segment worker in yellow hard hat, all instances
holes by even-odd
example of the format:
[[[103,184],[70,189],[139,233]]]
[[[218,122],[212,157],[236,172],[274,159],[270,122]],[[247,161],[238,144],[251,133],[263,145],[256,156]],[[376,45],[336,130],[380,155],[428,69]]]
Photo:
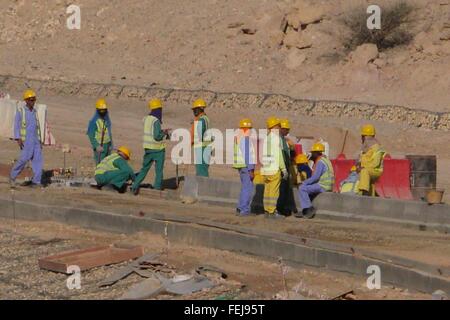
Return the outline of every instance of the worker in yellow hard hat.
[[[211,146],[212,139],[208,131],[211,127],[211,123],[209,117],[205,114],[205,109],[207,106],[206,101],[200,98],[194,101],[191,108],[193,112],[194,116],[194,120],[192,124],[191,131],[191,142],[193,146],[194,150],[194,161],[196,169],[196,175],[198,176],[209,177],[209,166],[211,154]]]
[[[296,181],[298,185],[302,183],[304,181],[311,177],[312,173],[312,171],[309,165],[309,160],[307,155],[305,154],[298,154],[295,158],[296,169],[297,173],[297,181]]]
[[[133,170],[128,163],[129,159],[130,161],[131,154],[130,150],[126,146],[122,146],[117,149],[117,152],[113,153],[102,160],[97,166],[95,172],[95,181],[96,179],[98,190],[105,186],[110,185],[116,190],[120,193],[125,193],[127,189],[128,184],[126,183],[130,180],[135,181],[135,175]]]
[[[281,219],[286,217],[278,212],[277,208],[277,204],[280,193],[281,179],[289,179],[287,168],[283,156],[283,145],[280,133],[281,126],[279,118],[271,117],[266,120],[268,133],[264,140],[263,147],[261,174],[264,179],[264,196],[263,200],[265,213],[267,218]]]
[[[35,109],[36,97],[36,93],[30,89],[24,92],[23,96],[24,104],[19,104],[15,117],[14,124],[14,137],[18,144],[21,150],[20,158],[14,165],[10,174],[10,186],[15,189],[16,183],[16,179],[23,170],[28,162],[31,161],[31,165],[33,172],[33,177],[32,182],[29,186],[33,187],[37,186],[41,186],[42,170],[43,164],[42,149],[43,137],[41,133],[41,128],[36,108]]]
[[[102,98],[97,100],[95,105],[96,111],[94,115],[91,119],[88,126],[87,132],[93,151],[96,164],[100,163],[102,159],[110,155],[113,148],[112,134],[111,129],[111,120],[109,116],[108,107],[105,99]]]
[[[234,138],[234,149],[233,168],[238,169],[241,183],[241,189],[239,199],[236,210],[237,216],[246,217],[251,214],[251,203],[254,187],[253,183],[255,166],[256,164],[256,149],[254,141],[251,138],[253,125],[251,120],[247,118],[240,120],[238,131]]]
[[[340,183],[340,193],[350,194],[354,195],[359,194],[359,176],[356,165],[353,165],[350,170],[350,173],[348,177]]]
[[[361,127],[362,148],[359,161],[357,168],[359,172],[359,185],[358,187],[361,194],[367,196],[376,196],[375,185],[376,181],[380,178],[383,173],[383,163],[386,153],[378,141],[375,137],[376,133],[375,127],[369,123]]]
[[[169,139],[169,129],[161,129],[162,119],[162,102],[158,99],[153,99],[147,104],[150,112],[144,119],[144,129],[143,140],[144,156],[142,168],[136,178],[132,187],[132,191],[136,196],[139,192],[140,185],[147,175],[154,161],[155,164],[155,180],[152,187],[157,190],[161,190],[162,188],[164,164],[165,160],[165,152],[166,146],[164,139]]]
[[[314,162],[313,169],[313,173],[311,177],[303,182],[299,189],[299,197],[302,210],[301,214],[295,216],[310,219],[315,216],[315,209],[312,205],[312,199],[319,194],[325,192],[332,192],[335,181],[334,170],[331,162],[324,153],[325,151],[325,146],[319,142],[313,145],[311,149],[311,155],[310,159]]]

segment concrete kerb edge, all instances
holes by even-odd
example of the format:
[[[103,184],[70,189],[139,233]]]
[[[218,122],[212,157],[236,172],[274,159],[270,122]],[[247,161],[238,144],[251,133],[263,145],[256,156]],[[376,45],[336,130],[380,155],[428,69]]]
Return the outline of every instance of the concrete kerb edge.
[[[423,292],[431,293],[438,289],[450,293],[450,280],[420,270],[409,268],[370,258],[319,248],[310,247],[267,237],[259,237],[251,234],[237,233],[232,231],[198,226],[190,224],[183,224],[146,218],[141,218],[85,209],[55,207],[15,201],[15,218],[26,220],[51,220],[93,229],[123,233],[132,233],[146,230],[164,236],[166,229],[169,241],[180,242],[185,244],[205,246],[221,250],[226,250],[258,256],[270,259],[275,259],[282,257],[285,262],[304,265],[364,276],[369,265],[379,265],[382,271],[382,283],[388,283]],[[0,211],[0,216],[12,219],[13,204],[11,200],[0,199],[3,208],[9,208]]]

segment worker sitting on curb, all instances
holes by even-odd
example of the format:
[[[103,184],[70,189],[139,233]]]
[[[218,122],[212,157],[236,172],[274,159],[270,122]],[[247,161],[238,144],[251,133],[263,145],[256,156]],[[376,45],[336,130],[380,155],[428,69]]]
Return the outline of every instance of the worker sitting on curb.
[[[344,180],[341,182],[340,187],[340,193],[350,194],[355,195],[359,194],[359,187],[358,189],[359,181],[359,175],[357,171],[357,167],[356,166],[352,166],[349,176]]]
[[[359,189],[362,195],[367,196],[376,196],[375,185],[376,181],[380,178],[383,172],[383,164],[385,152],[375,137],[375,126],[368,124],[370,125],[364,125],[361,130],[362,146],[361,154],[358,166],[359,176]]]
[[[33,90],[26,90],[23,96],[26,105],[19,105],[18,110],[15,115],[14,128],[14,137],[18,144],[21,150],[20,158],[19,159],[12,168],[9,179],[11,188],[15,188],[16,186],[15,180],[23,170],[28,162],[30,160],[33,172],[32,184],[31,182],[30,187],[37,187],[41,186],[42,170],[43,165],[42,148],[42,139],[39,121],[37,113],[35,109],[36,95]]]
[[[128,161],[131,156],[130,150],[123,146],[118,148],[117,152],[112,154],[108,156],[99,163],[96,168],[95,173],[95,178],[97,185],[99,189],[107,185],[112,185],[114,189],[121,193],[125,193],[127,189],[127,182],[130,180],[135,181],[135,175],[132,168],[129,166]]]
[[[289,137],[290,128],[290,124],[288,119],[281,119],[280,122],[281,129],[280,130],[280,135],[282,143],[283,156],[286,168],[289,176],[288,179],[282,179],[280,186],[280,194],[277,205],[277,210],[282,214],[288,216],[292,214],[297,212],[293,190],[293,179],[294,172],[293,161],[291,160],[294,153],[294,143]]]
[[[268,135],[265,138],[263,146],[263,156],[262,161],[261,174],[264,178],[264,195],[263,200],[265,213],[265,217],[268,218],[281,219],[286,217],[277,212],[276,207],[280,192],[281,179],[287,180],[289,177],[287,169],[284,161],[282,147],[282,143],[279,131],[281,127],[279,118],[271,117],[267,121],[267,127],[269,131]]]
[[[303,217],[311,220],[315,215],[315,208],[313,207],[311,202],[314,197],[323,192],[332,192],[335,179],[333,167],[329,159],[324,155],[325,147],[322,143],[315,143],[311,149],[311,158],[314,162],[313,173],[311,177],[303,182],[299,189],[299,196],[302,209],[302,214],[295,215],[298,217]]]
[[[193,146],[194,150],[194,155],[196,171],[196,176],[209,177],[209,165],[211,154],[211,140],[208,136],[208,129],[211,128],[211,124],[209,118],[205,113],[205,109],[207,106],[206,102],[202,99],[197,99],[192,106],[192,110],[195,118],[192,124],[191,131],[191,142]]]
[[[250,136],[253,125],[250,119],[242,119],[240,122],[238,134],[234,137],[234,151],[233,168],[237,169],[239,172],[241,184],[241,188],[239,200],[236,210],[237,216],[246,217],[250,215],[251,211],[251,203],[254,187],[253,183],[255,166],[256,160],[255,149],[251,141]]]
[[[309,165],[309,161],[307,155],[303,154],[298,154],[295,158],[295,163],[297,166],[296,170],[297,174],[297,178],[296,183],[298,185],[302,184],[303,182],[311,177],[312,173],[312,171]]]
[[[94,159],[97,166],[104,158],[110,155],[113,147],[112,143],[111,122],[109,115],[108,108],[105,99],[99,99],[96,103],[96,112],[90,121],[88,127],[87,134],[91,143],[94,155]]]
[[[165,150],[166,146],[163,140],[169,137],[169,130],[165,130],[161,129],[162,117],[162,102],[158,99],[154,99],[149,102],[148,106],[151,112],[144,119],[144,127],[143,146],[145,153],[144,152],[143,166],[136,178],[132,187],[132,191],[136,196],[139,192],[140,185],[147,175],[151,167],[153,162],[155,162],[155,180],[153,185],[153,189],[160,190],[162,189],[163,173],[165,158]]]

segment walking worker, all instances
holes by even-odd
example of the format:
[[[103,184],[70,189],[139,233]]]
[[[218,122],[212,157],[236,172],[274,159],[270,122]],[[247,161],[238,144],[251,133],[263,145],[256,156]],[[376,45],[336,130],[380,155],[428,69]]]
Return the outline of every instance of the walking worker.
[[[128,163],[131,157],[131,153],[127,147],[122,146],[117,149],[117,152],[113,153],[102,160],[97,166],[95,172],[95,178],[97,185],[99,189],[107,185],[112,185],[112,187],[120,193],[125,193],[127,189],[128,184],[126,183],[130,180],[135,181],[135,175],[133,170]]]
[[[87,134],[91,143],[94,155],[94,159],[97,166],[104,158],[111,154],[113,146],[111,128],[111,121],[109,116],[108,107],[105,99],[98,99],[96,103],[96,111],[94,115],[91,119],[88,126]]]
[[[276,207],[280,192],[281,178],[286,180],[289,178],[285,162],[283,157],[282,144],[280,133],[280,119],[273,117],[267,118],[267,127],[269,131],[268,135],[265,137],[263,147],[263,153],[261,173],[264,179],[264,198],[263,198],[265,214],[266,218],[280,219],[285,218],[283,215],[279,214]]]
[[[191,142],[193,146],[194,150],[194,155],[196,171],[196,176],[209,177],[209,166],[211,154],[211,137],[210,139],[207,131],[211,128],[211,123],[208,116],[206,115],[205,110],[207,106],[206,102],[202,99],[198,99],[193,102],[192,109],[194,116],[194,120],[191,129]]]
[[[359,175],[357,171],[357,167],[352,165],[349,176],[344,180],[341,182],[340,187],[340,193],[352,194],[355,195],[359,194]]]
[[[383,173],[383,163],[386,153],[375,137],[376,132],[374,126],[370,124],[362,126],[361,130],[362,150],[358,166],[359,176],[359,189],[362,195],[367,196],[375,196],[376,194],[375,185],[376,181],[380,178]]]
[[[162,119],[162,102],[158,99],[154,99],[149,102],[148,107],[150,109],[150,113],[144,118],[144,133],[143,140],[144,156],[142,168],[136,178],[132,187],[132,191],[136,196],[139,192],[140,185],[147,175],[153,163],[155,163],[155,179],[152,188],[158,190],[162,190],[163,174],[165,158],[165,152],[166,146],[164,139],[168,137],[170,131],[161,129]]]
[[[29,186],[34,187],[41,186],[42,172],[43,165],[42,148],[43,143],[39,121],[36,109],[35,110],[36,94],[33,90],[25,90],[23,97],[26,105],[20,104],[15,116],[14,127],[14,137],[21,150],[20,158],[13,167],[10,174],[10,182],[11,188],[16,188],[16,179],[25,167],[28,161],[31,161],[33,175],[32,182]]]
[[[238,134],[234,137],[234,155],[233,168],[237,169],[240,175],[241,187],[239,201],[236,210],[237,215],[243,217],[249,216],[251,212],[251,202],[253,194],[254,186],[253,182],[256,159],[255,149],[250,138],[253,125],[250,119],[247,118],[240,121],[239,130]]]
[[[313,173],[311,177],[303,182],[299,189],[299,196],[302,209],[302,214],[297,214],[296,217],[303,217],[311,220],[315,215],[315,210],[311,202],[314,197],[323,192],[332,192],[335,180],[333,167],[331,162],[324,153],[325,151],[325,146],[321,143],[315,143],[311,149],[311,158],[314,162]]]

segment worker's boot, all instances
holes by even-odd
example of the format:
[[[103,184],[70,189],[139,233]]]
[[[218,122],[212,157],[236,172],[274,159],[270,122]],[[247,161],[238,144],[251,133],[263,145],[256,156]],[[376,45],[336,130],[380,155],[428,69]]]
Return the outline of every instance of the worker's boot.
[[[303,217],[307,219],[311,219],[315,217],[316,211],[314,207],[309,207],[311,208],[303,209]]]
[[[115,190],[119,192],[121,194],[125,193],[127,190],[128,185],[126,183],[124,184],[119,188],[115,186],[113,186]]]
[[[131,192],[136,196],[139,194],[140,190],[140,188],[135,188],[137,189],[131,189]]]
[[[365,196],[370,196],[370,192],[368,191],[362,190],[362,195]]]

